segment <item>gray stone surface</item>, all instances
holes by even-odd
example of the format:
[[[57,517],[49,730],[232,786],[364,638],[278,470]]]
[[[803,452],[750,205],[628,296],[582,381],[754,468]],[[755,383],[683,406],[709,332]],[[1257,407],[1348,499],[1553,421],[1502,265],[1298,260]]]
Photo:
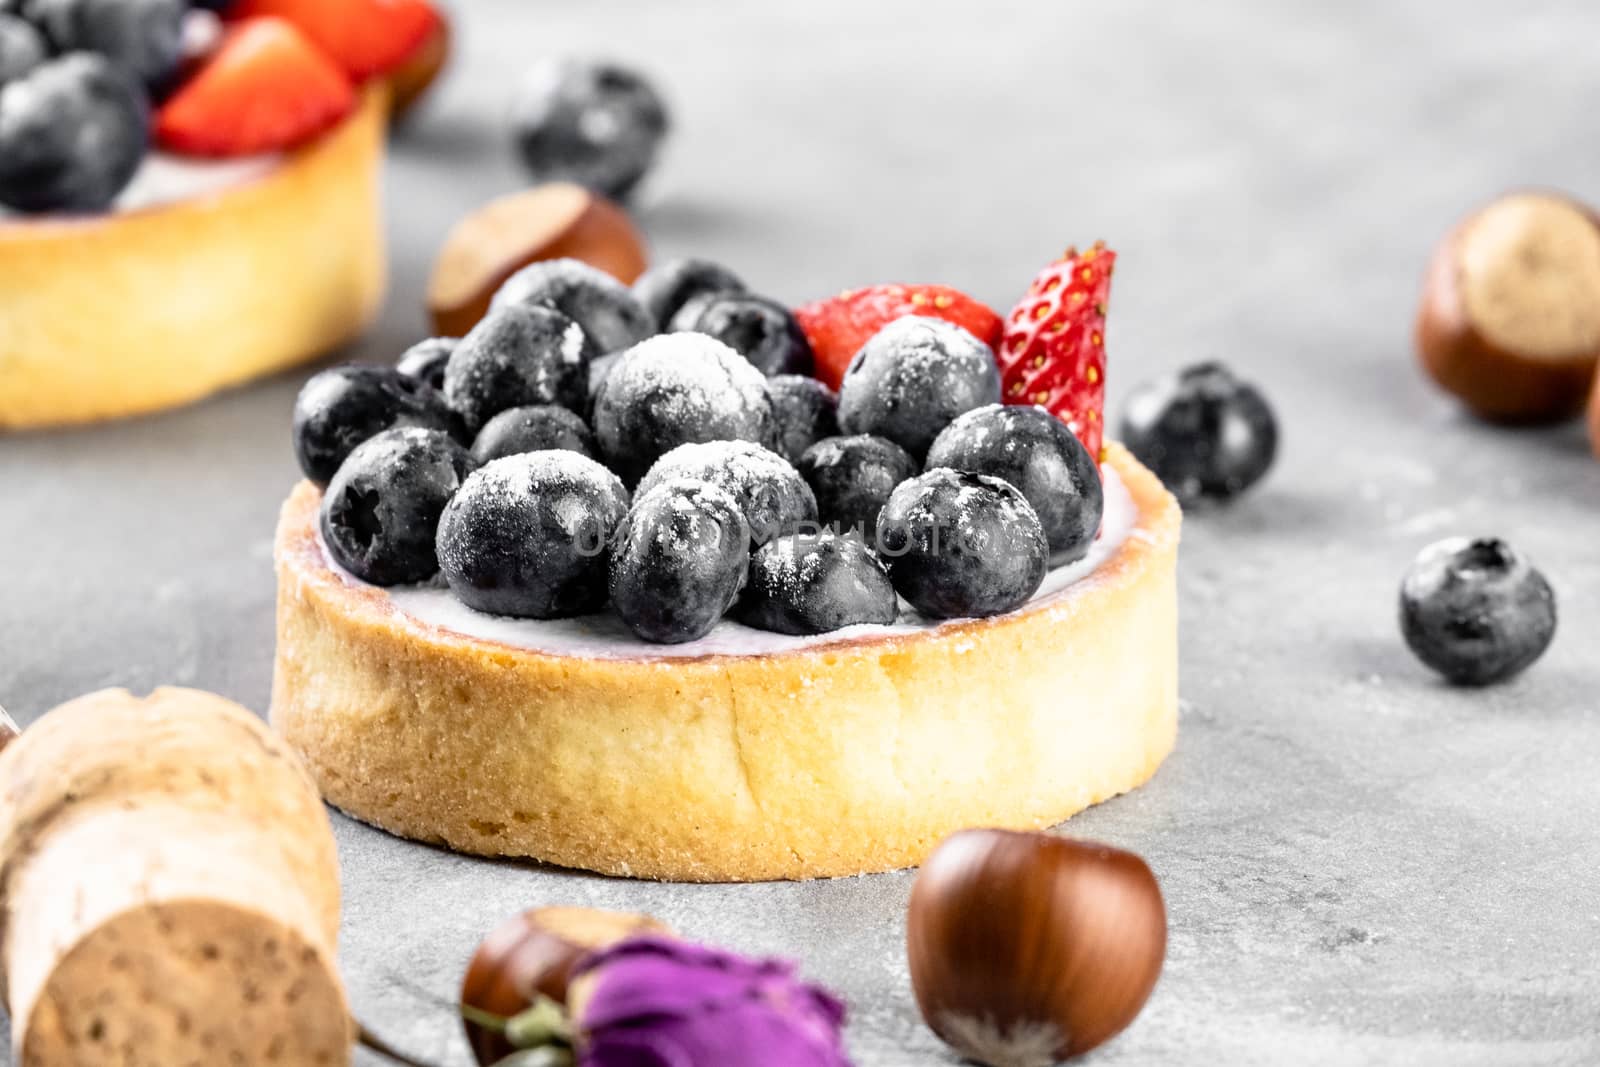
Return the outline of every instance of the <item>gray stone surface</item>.
[[[1232,509],[1189,517],[1182,573],[1184,713],[1178,750],[1149,787],[1079,817],[1067,829],[1140,851],[1161,877],[1172,918],[1169,964],[1148,1009],[1096,1064],[1579,1064],[1600,1060],[1600,785],[1600,663],[1593,644],[1600,621],[1599,471],[1575,427],[1515,434],[1474,424],[1422,380],[1409,355],[1410,318],[1428,248],[1458,212],[1507,186],[1538,182],[1600,197],[1594,118],[1600,10],[1592,1],[1359,3],[881,3],[503,2],[463,4],[464,53],[435,104],[395,146],[389,191],[396,271],[387,314],[354,355],[388,359],[423,332],[418,298],[432,252],[458,213],[519,183],[498,129],[511,78],[528,56],[591,51],[643,62],[670,90],[680,127],[640,212],[658,250],[721,258],[771,294],[794,301],[872,280],[944,280],[1004,306],[1065,243],[1107,236],[1122,254],[1110,329],[1113,401],[1141,377],[1202,356],[1228,359],[1260,381],[1282,412],[1287,443],[1269,483]],[[0,439],[0,700],[27,722],[60,700],[103,685],[199,684],[265,709],[273,642],[270,540],[276,508],[295,476],[286,433],[296,374],[163,417],[87,431]],[[796,957],[852,1003],[852,1048],[865,1066],[947,1062],[912,1008],[901,949],[908,874],[799,885],[681,887],[639,884],[449,856],[337,820],[347,891],[344,962],[358,1011],[392,1039],[449,1065],[466,1063],[446,1004],[477,937],[518,908],[560,902],[651,910],[694,936]],[[1396,582],[1416,549],[1438,536],[1483,530],[1510,536],[1544,567],[1560,593],[1563,625],[1549,656],[1519,682],[1487,692],[1456,692],[1433,682],[1401,647],[1393,617]]]

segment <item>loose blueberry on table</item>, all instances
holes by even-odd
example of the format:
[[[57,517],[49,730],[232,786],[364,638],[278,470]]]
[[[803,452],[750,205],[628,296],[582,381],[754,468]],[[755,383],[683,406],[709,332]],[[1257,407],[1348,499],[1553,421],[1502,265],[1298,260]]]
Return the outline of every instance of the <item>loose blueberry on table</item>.
[[[542,63],[530,69],[515,100],[512,115],[512,134],[517,151],[530,174],[539,181],[564,180],[576,182],[615,199],[628,195],[647,172],[670,125],[665,104],[650,82],[634,71],[613,64],[567,60]]]
[[[1275,459],[1278,437],[1277,420],[1262,394],[1219,363],[1201,363],[1140,387],[1127,400],[1122,426],[1123,443],[1186,505],[1204,501],[1226,502],[1247,490],[1264,476]]]
[[[1480,687],[1513,678],[1541,657],[1553,640],[1557,622],[1556,597],[1547,579],[1520,553],[1499,538],[1455,538],[1435,543],[1421,552],[1405,576],[1400,593],[1400,619],[1404,639],[1418,658],[1453,684]]]

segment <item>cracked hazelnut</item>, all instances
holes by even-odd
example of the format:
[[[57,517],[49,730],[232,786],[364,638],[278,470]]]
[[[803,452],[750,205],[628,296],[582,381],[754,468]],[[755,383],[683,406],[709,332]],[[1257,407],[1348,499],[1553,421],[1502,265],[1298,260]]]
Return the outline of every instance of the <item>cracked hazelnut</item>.
[[[513,273],[536,261],[567,257],[581,259],[630,285],[648,265],[643,240],[626,213],[615,204],[573,183],[550,183],[490,201],[458,222],[449,234],[435,262],[426,298],[437,336],[462,337],[485,315],[494,294]]]
[[[468,967],[461,990],[461,1003],[507,1019],[529,1007],[541,995],[563,1005],[568,1002],[573,969],[587,954],[635,936],[671,934],[670,929],[649,916],[584,908],[550,907],[530,910],[506,921],[482,942]],[[479,1064],[493,1064],[515,1051],[504,1036],[469,1022],[464,1023],[469,1044]]]
[[[1600,354],[1600,218],[1586,205],[1556,193],[1524,192],[1504,196],[1461,221],[1440,244],[1430,265],[1416,328],[1417,347],[1422,363],[1435,380],[1482,418],[1502,422],[1549,422],[1581,413]]]
[[[968,829],[942,842],[915,878],[908,916],[908,960],[916,1000],[929,1027],[962,1055],[989,1067],[1043,1067],[1098,1047],[1130,1024],[1148,999],[1162,968],[1166,945],[1166,911],[1156,879],[1141,858],[1116,848],[1043,834]]]

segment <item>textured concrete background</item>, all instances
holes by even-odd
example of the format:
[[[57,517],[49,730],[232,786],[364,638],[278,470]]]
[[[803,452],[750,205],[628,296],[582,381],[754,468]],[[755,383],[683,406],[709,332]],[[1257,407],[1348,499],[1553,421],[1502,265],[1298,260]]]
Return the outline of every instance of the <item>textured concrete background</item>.
[[[1259,380],[1281,412],[1286,440],[1280,464],[1262,489],[1230,510],[1189,517],[1182,574],[1184,710],[1179,749],[1149,788],[1078,817],[1068,829],[1141,852],[1161,877],[1171,913],[1171,955],[1158,991],[1134,1027],[1095,1058],[1097,1064],[1578,1064],[1600,1060],[1600,784],[1599,472],[1575,427],[1513,434],[1474,424],[1422,381],[1409,356],[1409,321],[1428,247],[1458,213],[1508,185],[1548,183],[1599,199],[1600,9],[1590,0],[1520,3],[1207,1],[740,4],[506,0],[463,5],[463,52],[435,105],[395,146],[388,193],[396,263],[389,311],[356,355],[385,360],[422,334],[419,294],[434,249],[457,214],[518,183],[498,124],[514,74],[535,54],[595,51],[644,64],[671,93],[679,130],[640,210],[658,251],[721,258],[770,294],[795,301],[877,279],[950,281],[1004,307],[1064,244],[1106,236],[1122,254],[1110,329],[1113,403],[1139,378],[1200,357],[1223,357]],[[26,722],[62,699],[104,685],[196,684],[265,709],[273,641],[270,539],[276,507],[295,476],[286,432],[296,375],[165,417],[89,431],[0,440],[0,699]],[[557,901],[653,911],[694,936],[797,957],[852,1003],[852,1048],[865,1066],[946,1062],[912,1008],[901,948],[908,874],[803,885],[692,887],[645,885],[447,856],[337,820],[348,893],[344,963],[359,1012],[394,1040],[452,1065],[467,1063],[446,1004],[476,939],[514,910]],[[1543,566],[1561,595],[1562,629],[1547,658],[1517,683],[1487,692],[1456,692],[1432,682],[1401,646],[1393,616],[1397,578],[1423,543],[1459,531],[1508,535]]]

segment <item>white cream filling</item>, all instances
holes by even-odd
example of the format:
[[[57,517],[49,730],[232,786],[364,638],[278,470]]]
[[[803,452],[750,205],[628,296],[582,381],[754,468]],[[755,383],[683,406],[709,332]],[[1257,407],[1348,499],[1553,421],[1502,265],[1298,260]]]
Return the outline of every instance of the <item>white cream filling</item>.
[[[117,214],[153,208],[220,193],[260,178],[280,164],[283,157],[276,153],[227,160],[194,159],[158,152],[151,152],[106,214]],[[32,214],[13,211],[0,204],[0,218],[39,220],[63,218],[94,218],[94,215],[69,216],[52,213]]]
[[[893,625],[863,624],[819,635],[794,636],[759,630],[725,618],[708,635],[696,641],[674,645],[660,645],[641,641],[611,612],[569,619],[549,620],[519,619],[484,614],[462,604],[441,583],[393,588],[386,591],[395,607],[417,625],[477,639],[545,653],[586,658],[683,658],[716,655],[738,656],[772,654],[837,642],[929,631],[961,621],[924,619],[901,600],[900,616]],[[1138,518],[1136,505],[1116,471],[1108,466],[1102,467],[1105,502],[1101,533],[1083,560],[1050,570],[1023,611],[1047,601],[1066,601],[1091,586],[1094,574],[1134,533]],[[342,570],[330,557],[318,533],[318,542],[328,567],[350,585],[365,584]]]

